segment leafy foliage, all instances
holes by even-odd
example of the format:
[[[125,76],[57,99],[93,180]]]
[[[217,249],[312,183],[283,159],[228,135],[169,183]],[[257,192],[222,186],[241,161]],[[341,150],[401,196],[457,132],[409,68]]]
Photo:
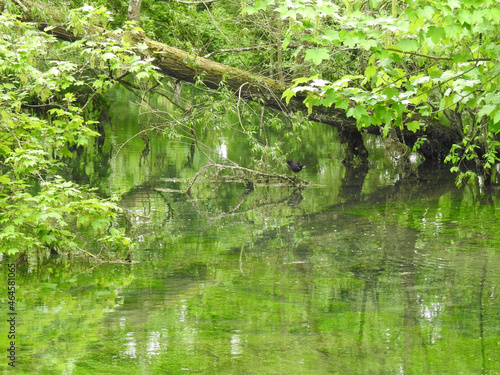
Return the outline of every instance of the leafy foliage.
[[[88,243],[86,239],[97,235],[103,249],[108,249],[108,256],[122,256],[131,245],[130,241],[117,226],[116,218],[121,209],[116,205],[118,198],[114,196],[106,200],[99,198],[92,189],[65,180],[58,174],[64,158],[72,158],[74,148],[88,145],[99,134],[91,128],[96,121],[85,120],[85,108],[92,107],[93,99],[130,73],[134,74],[134,80],[128,84],[146,87],[155,79],[156,74],[149,60],[143,60],[133,52],[134,48],[121,44],[118,40],[100,35],[96,38],[77,41],[73,43],[63,43],[8,14],[0,16],[0,161],[0,231],[1,245],[0,250],[12,254],[37,250],[49,250],[61,253],[70,253],[83,247]],[[76,10],[73,17],[75,30],[85,31],[85,20],[106,20],[110,15],[104,9],[88,6]],[[126,27],[125,31],[136,31]]]
[[[314,106],[333,106],[347,110],[347,115],[355,118],[360,128],[375,126],[382,127],[385,135],[393,129],[407,129],[412,132],[418,132],[428,126],[426,119],[436,119],[464,133],[463,145],[456,145],[447,160],[457,166],[466,161],[473,161],[487,171],[498,161],[496,136],[500,128],[500,112],[498,93],[500,70],[498,37],[500,33],[500,5],[494,1],[464,1],[434,0],[393,2],[392,7],[376,2],[338,5],[332,2],[310,3],[280,3],[275,8],[284,20],[289,20],[288,34],[304,45],[307,43],[306,58],[317,65],[334,64],[340,61],[338,54],[351,55],[350,72],[339,77],[321,73],[322,83],[314,85],[309,84],[319,76],[309,76],[303,80],[297,80],[285,97],[290,98],[300,92],[308,94],[305,102],[311,110]]]

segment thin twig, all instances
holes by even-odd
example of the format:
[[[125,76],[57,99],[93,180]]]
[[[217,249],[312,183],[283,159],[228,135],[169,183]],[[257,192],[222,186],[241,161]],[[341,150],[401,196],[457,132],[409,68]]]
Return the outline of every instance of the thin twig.
[[[94,258],[95,259],[100,259],[100,257],[98,257],[95,255],[81,248],[77,247],[78,250],[85,253],[86,254]]]

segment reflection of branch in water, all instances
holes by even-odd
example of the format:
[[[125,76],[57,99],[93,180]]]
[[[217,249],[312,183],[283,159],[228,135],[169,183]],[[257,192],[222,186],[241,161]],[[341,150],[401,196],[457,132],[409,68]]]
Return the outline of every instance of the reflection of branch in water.
[[[244,245],[242,245],[240,250],[239,265],[239,269],[242,274],[244,274],[243,267],[243,263],[242,261],[244,249]]]
[[[135,263],[139,263],[138,261],[134,261],[130,259],[130,251],[124,259],[105,259],[100,253],[96,255],[93,254],[81,248],[77,247],[78,250],[82,252],[86,255],[92,257],[94,262],[105,263],[129,264]]]
[[[211,221],[211,224],[216,221],[222,218],[230,217],[248,213],[262,208],[269,207],[274,207],[282,205],[285,203],[289,203],[292,198],[298,191],[300,195],[300,189],[297,189],[292,193],[290,197],[278,200],[278,201],[255,205],[251,208],[245,210],[239,211],[238,210],[243,203],[251,192],[250,190],[246,190],[242,195],[240,202],[228,212],[222,212],[215,215],[214,216],[213,211],[205,211],[200,208],[196,202],[196,200],[192,199],[188,193],[187,198],[189,202],[190,202],[197,213],[201,216],[205,217]]]
[[[301,179],[296,176],[292,177],[274,173],[266,173],[238,166],[239,165],[225,165],[213,163],[210,163],[201,168],[189,182],[185,190],[156,188],[155,190],[165,192],[170,192],[190,194],[192,186],[198,181],[203,181],[237,183],[244,183],[247,190],[252,191],[255,185],[260,184],[267,186],[276,185],[283,187],[294,187],[296,191],[308,186],[312,186],[311,182]],[[212,179],[201,179],[200,176],[211,168],[216,169],[216,176]],[[223,170],[231,170],[244,173],[240,177],[234,176],[220,176],[219,173]],[[185,182],[189,180],[182,178],[171,178],[169,179],[163,178],[163,181]]]
[[[239,211],[238,210],[244,202],[248,196],[253,190],[246,189],[243,193],[240,202],[232,209],[228,212],[224,212],[214,215],[212,211],[206,211],[202,210],[193,198],[188,194],[186,194],[188,202],[192,205],[196,212],[201,216],[207,218],[209,222],[208,227],[209,227],[213,224],[220,219],[240,215],[245,214],[264,207],[275,207],[281,205],[287,201],[287,199],[282,199],[276,202],[273,202],[257,205],[247,210]],[[171,190],[157,188],[159,189],[154,189],[160,192],[164,192],[168,193],[173,191]]]
[[[269,183],[271,180],[275,180],[286,186],[291,186],[298,187],[310,184],[310,182],[301,179],[297,177],[291,177],[274,173],[266,173],[234,165],[224,165],[214,163],[208,164],[200,169],[193,178],[186,188],[186,193],[189,193],[192,187],[200,175],[211,168],[215,168],[218,174],[221,170],[230,169],[246,173],[253,176],[253,179],[247,176],[243,176],[241,180],[227,179],[225,181],[246,182],[248,187],[248,183],[260,182],[263,180]]]

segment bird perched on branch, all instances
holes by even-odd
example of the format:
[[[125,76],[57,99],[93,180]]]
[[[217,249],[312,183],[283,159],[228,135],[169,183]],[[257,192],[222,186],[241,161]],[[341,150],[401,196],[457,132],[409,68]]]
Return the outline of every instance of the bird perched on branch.
[[[296,161],[287,161],[287,163],[291,170],[295,173],[297,173],[301,171],[305,166]]]

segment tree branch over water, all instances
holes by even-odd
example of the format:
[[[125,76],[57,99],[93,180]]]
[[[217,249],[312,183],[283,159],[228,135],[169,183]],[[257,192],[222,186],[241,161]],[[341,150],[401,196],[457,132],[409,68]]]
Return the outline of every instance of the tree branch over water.
[[[356,134],[360,133],[354,118],[347,116],[345,110],[333,107],[313,106],[311,113],[304,103],[306,96],[300,92],[287,103],[282,100],[283,93],[291,84],[282,83],[273,79],[219,63],[148,38],[142,33],[128,33],[129,41],[133,44],[141,44],[147,47],[142,52],[144,58],[155,58],[154,64],[158,67],[163,74],[184,81],[194,83],[201,81],[209,88],[218,89],[222,84],[244,99],[259,102],[266,106],[286,113],[301,112],[305,114],[309,120],[323,123],[336,127],[344,139],[349,140]],[[452,144],[460,141],[460,133],[452,128],[441,124],[436,118],[415,115],[407,121],[423,121],[427,125],[415,133],[410,131],[405,128],[400,131],[404,134],[403,138],[410,147],[421,137],[426,137],[429,143],[435,145],[427,149],[426,157],[439,158],[443,156],[443,147],[446,154]],[[108,37],[117,40],[120,44],[123,35],[95,26],[87,28],[87,32]],[[64,40],[69,40],[71,32],[62,27],[54,27],[49,32],[55,36]],[[46,26],[46,21],[31,13],[26,13],[26,20],[41,22]],[[51,17],[62,24],[66,21],[58,11],[51,10]],[[378,126],[372,126],[364,129],[368,132],[378,135],[382,134],[382,128]],[[39,5],[27,0],[19,0],[29,9],[36,9]],[[350,145],[356,153],[360,146],[358,141],[355,146]],[[447,140],[441,148],[437,146],[442,144],[442,140]],[[367,150],[361,150],[361,156]]]

